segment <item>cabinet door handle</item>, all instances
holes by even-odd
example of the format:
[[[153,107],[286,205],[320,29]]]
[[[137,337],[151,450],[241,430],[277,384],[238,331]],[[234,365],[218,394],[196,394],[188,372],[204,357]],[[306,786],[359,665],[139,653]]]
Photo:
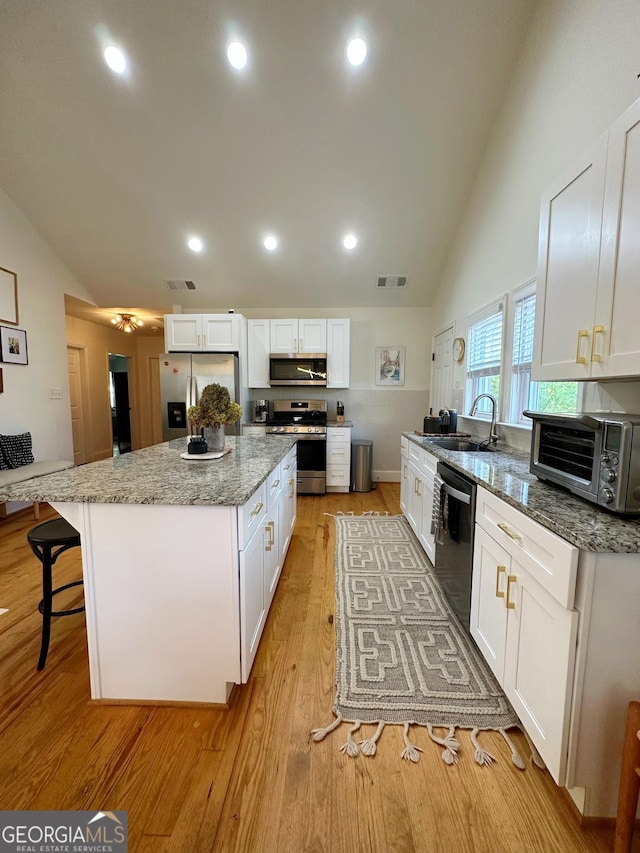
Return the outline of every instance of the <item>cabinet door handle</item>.
[[[405,463],[403,466],[403,479],[407,479],[407,466]]]
[[[506,566],[498,565],[496,567],[496,589],[495,593],[496,597],[501,598],[505,598],[505,592],[499,590],[500,576],[501,574],[506,572]]]
[[[417,491],[416,492],[417,496],[421,497],[422,496],[421,487],[421,480],[417,479],[419,480],[416,480]]]
[[[262,509],[264,505],[262,502],[259,502],[254,509],[251,514],[251,516],[255,516],[259,514]]]
[[[602,356],[595,352],[596,340],[596,335],[600,334],[604,335],[604,326],[600,325],[596,325],[593,329],[592,339],[591,346],[591,362],[602,362]]]
[[[509,600],[510,588],[511,584],[517,582],[517,576],[509,574],[507,577],[506,595],[505,606],[508,609],[515,609],[515,603]]]
[[[508,537],[515,541],[521,542],[522,538],[519,534],[510,531],[506,524],[502,523],[497,523],[498,528],[504,532]]]
[[[269,549],[275,544],[275,521],[269,521],[267,525],[267,529],[268,529],[270,534],[270,538]]]
[[[298,351],[297,342],[297,338],[294,338],[294,344],[293,348],[294,352],[296,352]]]
[[[269,535],[269,540],[265,545],[265,551],[269,552],[271,550],[272,546],[271,535],[270,522],[265,526],[265,530]]]
[[[580,355],[581,347],[581,339],[589,336],[589,331],[584,329],[578,331],[577,347],[576,354],[576,364],[586,364],[586,358]]]

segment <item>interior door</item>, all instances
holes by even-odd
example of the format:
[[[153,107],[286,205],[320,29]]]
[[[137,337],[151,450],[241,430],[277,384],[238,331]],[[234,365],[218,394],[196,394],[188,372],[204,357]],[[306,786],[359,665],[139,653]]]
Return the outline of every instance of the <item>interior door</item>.
[[[453,328],[451,327],[434,337],[434,356],[432,364],[432,388],[430,398],[430,406],[436,416],[440,409],[452,407],[453,387],[453,358],[452,354]]]

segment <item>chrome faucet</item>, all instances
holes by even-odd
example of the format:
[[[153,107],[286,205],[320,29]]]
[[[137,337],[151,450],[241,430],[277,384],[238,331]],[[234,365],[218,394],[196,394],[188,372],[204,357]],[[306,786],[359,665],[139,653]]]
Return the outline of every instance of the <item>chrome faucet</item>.
[[[476,414],[478,401],[485,397],[491,401],[491,419],[489,438],[486,440],[489,445],[497,443],[499,437],[496,432],[496,413],[497,403],[495,397],[487,393],[480,393],[475,399],[472,404],[469,414],[470,416],[474,416]]]

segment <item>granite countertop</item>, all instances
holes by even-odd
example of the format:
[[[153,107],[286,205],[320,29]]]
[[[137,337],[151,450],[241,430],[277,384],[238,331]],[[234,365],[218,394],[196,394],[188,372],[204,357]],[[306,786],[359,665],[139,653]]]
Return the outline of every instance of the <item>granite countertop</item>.
[[[353,422],[346,420],[343,422],[339,422],[332,420],[327,420],[327,427],[336,428],[353,428]]]
[[[0,501],[15,500],[58,502],[241,506],[247,501],[296,442],[296,438],[287,436],[247,437],[227,436],[226,445],[232,448],[230,453],[217,460],[183,460],[179,454],[186,451],[187,439],[182,438],[104,460],[75,467],[58,473],[34,478],[0,489]]]
[[[431,453],[542,525],[583,550],[606,553],[640,553],[640,519],[630,519],[608,512],[558,486],[541,481],[529,471],[529,454],[511,448],[482,453],[449,451],[440,448],[428,439],[411,432],[406,432],[402,435]]]

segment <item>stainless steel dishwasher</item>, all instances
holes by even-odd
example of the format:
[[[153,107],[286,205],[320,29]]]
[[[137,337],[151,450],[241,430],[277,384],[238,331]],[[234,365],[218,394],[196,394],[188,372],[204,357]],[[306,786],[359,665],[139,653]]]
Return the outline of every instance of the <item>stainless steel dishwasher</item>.
[[[471,586],[472,570],[475,509],[476,501],[476,484],[440,460],[436,469],[442,481],[441,494],[434,493],[434,501],[440,501],[440,522],[436,536],[435,557],[435,571],[445,594],[452,608],[467,631],[470,627]]]

